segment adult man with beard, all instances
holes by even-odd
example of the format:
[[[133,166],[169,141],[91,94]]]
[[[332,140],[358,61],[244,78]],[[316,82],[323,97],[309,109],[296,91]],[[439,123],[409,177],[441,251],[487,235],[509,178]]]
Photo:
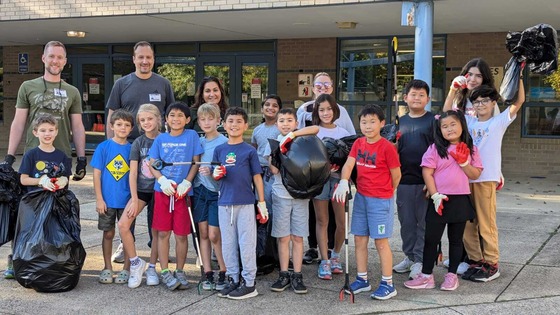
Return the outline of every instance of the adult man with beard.
[[[47,113],[52,115],[58,120],[58,135],[54,141],[54,147],[61,150],[70,158],[72,157],[71,140],[73,141],[78,159],[73,180],[81,180],[86,175],[85,138],[85,130],[82,121],[82,111],[80,93],[75,87],[61,80],[61,74],[67,61],[65,45],[58,41],[50,41],[45,45],[42,60],[45,68],[44,75],[38,78],[23,82],[19,88],[14,119],[11,125],[9,137],[8,150],[3,163],[12,166],[16,159],[15,154],[25,131],[26,135],[25,144],[25,152],[39,145],[38,138],[33,135],[31,123],[38,115]],[[8,259],[8,267],[4,274],[5,279],[13,279],[14,275],[10,255]]]

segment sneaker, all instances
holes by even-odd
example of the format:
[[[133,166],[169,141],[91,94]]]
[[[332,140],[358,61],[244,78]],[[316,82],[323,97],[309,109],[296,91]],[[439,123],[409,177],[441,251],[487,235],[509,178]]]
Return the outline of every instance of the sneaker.
[[[131,288],[136,288],[141,285],[142,280],[142,276],[144,272],[146,266],[146,262],[142,259],[138,258],[139,262],[136,266],[131,266],[130,271],[130,273],[128,281],[128,287]]]
[[[340,257],[335,257],[337,258],[332,258],[330,259],[331,267],[331,273],[334,274],[342,274],[343,272],[342,266],[340,261]]]
[[[477,274],[478,270],[482,268],[483,262],[484,261],[478,261],[469,265],[469,267],[462,275],[462,279],[467,280],[472,280],[470,279],[476,272]]]
[[[215,290],[219,291],[223,290],[226,286],[226,276],[225,272],[221,271],[220,271],[218,275],[218,280],[215,285]]]
[[[405,273],[410,272],[410,267],[415,263],[408,258],[409,257],[405,257],[401,262],[394,266],[393,267],[393,271],[395,271],[397,273]]]
[[[442,263],[445,268],[449,268],[449,264],[450,260],[448,259],[447,259],[442,262]]]
[[[275,292],[282,292],[287,288],[289,287],[291,282],[290,279],[290,273],[287,271],[280,271],[279,274],[279,278],[271,285],[270,289]]]
[[[7,267],[3,274],[5,279],[15,279],[15,273],[13,267],[12,255],[8,255],[8,258]]]
[[[404,284],[407,288],[414,289],[430,289],[435,288],[435,284],[433,274],[427,275],[421,273],[416,276],[413,280],[409,280],[404,283]]]
[[[155,268],[151,267],[150,267],[146,270],[145,275],[146,273],[146,283],[148,286],[152,286],[159,285],[159,277]]]
[[[238,288],[228,294],[230,295],[226,296],[230,299],[239,300],[255,297],[258,295],[255,285],[251,287],[246,286],[246,284],[242,283]]]
[[[111,258],[112,261],[116,263],[124,263],[125,255],[123,245],[124,244],[120,243],[116,250],[113,254]]]
[[[181,284],[173,275],[172,272],[168,271],[164,271],[166,272],[162,272],[161,275],[162,281],[169,290],[174,290],[178,288]]]
[[[460,275],[464,274],[468,269],[470,266],[469,264],[465,262],[461,262],[458,267],[457,270],[457,274]]]
[[[219,297],[228,297],[230,293],[237,289],[240,285],[240,283],[238,282],[234,282],[234,281],[232,277],[228,277],[228,281],[225,285],[225,286],[218,294]]]
[[[174,275],[176,279],[180,282],[180,286],[177,288],[180,290],[185,290],[189,288],[189,283],[187,279],[186,274],[183,270],[177,270]]]
[[[304,285],[303,280],[303,276],[301,272],[293,272],[291,276],[291,286],[293,290],[296,294],[306,294],[307,292],[307,287]]]
[[[328,260],[321,260],[321,262],[318,268],[318,277],[321,279],[327,280],[331,280],[332,278],[331,268],[330,261]]]
[[[371,294],[371,299],[385,300],[389,299],[397,295],[397,292],[395,287],[391,285],[390,285],[385,281],[381,281],[378,288]]]
[[[456,274],[450,272],[445,275],[444,281],[441,286],[440,288],[441,290],[450,291],[456,290],[459,284],[458,278]]]
[[[410,267],[409,280],[411,280],[415,278],[419,273],[421,273],[423,265],[421,262],[416,262]]]
[[[355,281],[354,282],[350,284],[350,289],[351,287],[353,293],[356,294],[363,292],[371,291],[371,286],[368,280],[364,280],[364,279],[358,276],[357,276]],[[346,293],[349,294],[351,293],[347,290],[345,290]]]
[[[205,273],[206,280],[203,282],[202,286],[203,290],[210,291],[214,289],[215,288],[214,273],[215,272],[211,271]]]
[[[487,282],[495,279],[499,277],[500,273],[499,268],[497,263],[493,265],[486,263],[484,263],[482,267],[474,274],[470,277],[470,280],[480,282]]]
[[[311,264],[316,261],[317,261],[319,256],[316,248],[310,248],[304,253],[303,258],[303,263],[306,264]]]

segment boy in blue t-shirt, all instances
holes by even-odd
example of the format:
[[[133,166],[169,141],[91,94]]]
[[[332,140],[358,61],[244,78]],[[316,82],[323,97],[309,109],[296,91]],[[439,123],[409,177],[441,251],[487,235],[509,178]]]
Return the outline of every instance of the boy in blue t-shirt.
[[[124,284],[128,283],[130,266],[129,257],[125,257],[123,269],[114,280],[111,259],[113,237],[115,236],[115,223],[121,216],[128,201],[131,197],[129,183],[129,156],[132,145],[126,140],[132,130],[134,118],[129,112],[122,110],[116,110],[110,118],[110,127],[114,132],[113,138],[104,141],[98,145],[93,155],[91,163],[93,169],[94,187],[96,198],[96,209],[99,214],[98,229],[103,231],[102,247],[104,262],[104,268],[99,275],[99,282]]]
[[[193,181],[198,171],[198,165],[180,165],[168,166],[159,171],[152,168],[152,173],[157,180],[154,186],[154,211],[152,228],[158,231],[158,255],[162,271],[161,275],[162,281],[169,290],[182,289],[187,289],[189,284],[184,269],[187,253],[187,237],[191,232],[191,220],[187,206],[187,199],[193,194],[191,189]],[[200,162],[200,158],[203,151],[197,132],[184,129],[190,120],[190,110],[184,102],[174,102],[167,107],[165,117],[169,132],[160,134],[154,141],[149,151],[151,165],[157,160],[161,160],[167,163],[184,162]],[[168,269],[169,253],[170,246],[169,241],[172,230],[175,236],[176,261],[176,270],[174,274]]]
[[[219,180],[220,186],[218,203],[219,209],[219,221],[222,237],[222,250],[229,282],[224,289],[219,292],[219,296],[237,300],[258,296],[255,286],[256,268],[256,222],[255,218],[253,185],[254,183],[258,196],[258,207],[259,213],[257,217],[260,223],[266,223],[268,219],[268,212],[264,198],[263,181],[261,175],[262,171],[256,149],[243,141],[243,134],[248,128],[248,114],[240,107],[231,107],[226,111],[224,119],[224,127],[228,135],[228,142],[216,147],[212,160],[222,164],[214,169],[213,176],[215,180]],[[241,260],[243,269],[242,274],[244,282],[240,282],[239,267],[239,257]]]

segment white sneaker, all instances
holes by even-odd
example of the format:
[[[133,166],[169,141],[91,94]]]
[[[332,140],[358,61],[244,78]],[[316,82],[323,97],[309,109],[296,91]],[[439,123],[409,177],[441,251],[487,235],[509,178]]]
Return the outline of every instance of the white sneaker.
[[[401,262],[394,266],[393,265],[393,270],[397,273],[404,273],[409,272],[411,267],[414,263],[413,261],[409,260],[408,256],[407,258],[406,256]]]
[[[443,265],[445,268],[449,268],[449,259],[447,259],[443,261]]]
[[[468,270],[469,266],[469,264],[465,262],[461,262],[458,267],[457,272],[458,275],[462,275],[463,274]]]
[[[159,277],[155,268],[151,267],[146,270],[146,284],[149,286],[154,286],[159,285],[160,282]]]
[[[124,244],[120,243],[116,250],[113,254],[111,258],[112,261],[116,263],[124,263],[125,254],[124,251],[123,245]]]
[[[128,287],[131,288],[136,288],[141,285],[142,280],[142,276],[144,272],[146,266],[146,262],[142,259],[139,258],[140,262],[137,266],[131,266],[130,271],[129,279],[128,280]]]
[[[410,267],[409,280],[415,279],[417,275],[421,273],[423,265],[421,262],[416,262],[418,263],[415,263]]]

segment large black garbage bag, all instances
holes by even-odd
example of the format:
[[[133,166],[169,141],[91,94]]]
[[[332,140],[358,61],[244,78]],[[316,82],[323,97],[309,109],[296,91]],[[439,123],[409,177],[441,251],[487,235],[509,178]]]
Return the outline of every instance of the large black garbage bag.
[[[23,188],[20,183],[20,178],[19,174],[6,164],[1,164],[0,167],[0,246],[12,241],[14,237],[15,228],[17,217],[19,203],[23,193]]]
[[[20,203],[13,253],[13,262],[16,280],[23,286],[41,292],[59,292],[72,290],[78,283],[81,271],[86,257],[86,253],[80,239],[79,204],[75,194],[66,189],[54,192],[38,190],[25,194]]]
[[[328,137],[324,137],[322,141],[326,148],[329,161],[330,161],[331,165],[336,165],[342,168],[347,159],[351,147],[350,147],[341,139],[336,139]]]
[[[279,168],[283,183],[287,190],[293,198],[302,199],[306,199],[314,197],[320,194],[325,184],[329,179],[331,165],[328,158],[327,151],[322,141],[318,137],[314,136],[303,136],[295,138],[286,154],[281,154],[279,148],[279,142],[273,139],[269,139],[271,150],[272,164]]]
[[[521,62],[517,61],[516,57],[511,57],[505,67],[505,71],[503,79],[501,84],[499,93],[507,106],[513,103],[517,97],[517,93],[519,89],[519,84],[521,72]]]
[[[519,62],[526,60],[528,66],[531,72],[537,74],[543,74],[548,75],[557,69],[558,45],[557,32],[550,24],[538,24],[525,30],[521,33],[517,32],[509,32],[506,38],[506,47]]]

